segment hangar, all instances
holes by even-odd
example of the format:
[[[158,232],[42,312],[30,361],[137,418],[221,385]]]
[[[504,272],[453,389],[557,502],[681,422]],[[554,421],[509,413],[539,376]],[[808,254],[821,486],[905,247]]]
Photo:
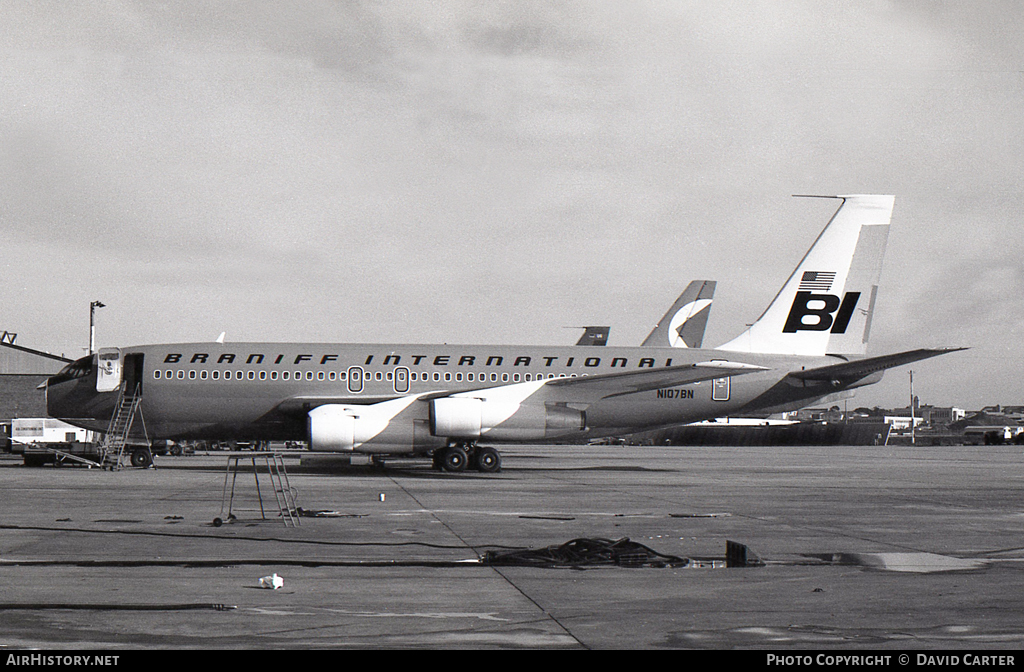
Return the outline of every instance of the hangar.
[[[36,389],[47,377],[56,373],[72,360],[67,358],[17,345],[14,342],[16,335],[4,332],[0,344],[0,421],[5,427],[9,427],[12,419],[23,417],[47,417],[44,391]]]

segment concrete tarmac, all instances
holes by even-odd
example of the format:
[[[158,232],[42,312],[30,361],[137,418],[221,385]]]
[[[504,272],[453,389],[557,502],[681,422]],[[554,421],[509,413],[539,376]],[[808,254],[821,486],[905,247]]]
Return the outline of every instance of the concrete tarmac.
[[[1021,447],[623,447],[519,446],[502,449],[504,471],[492,475],[435,473],[426,460],[390,460],[383,470],[294,453],[284,457],[299,508],[327,513],[287,527],[278,514],[266,474],[259,476],[267,520],[261,519],[251,465],[241,461],[232,509],[237,519],[221,526],[226,454],[156,458],[156,469],[111,472],[72,466],[27,468],[12,456],[0,460],[0,648],[85,649],[531,648],[571,649],[746,648],[789,650],[1017,649],[1024,640],[1024,513]],[[600,567],[586,570],[483,566],[476,561],[487,550],[546,547],[582,537],[629,538],[662,553],[700,560],[685,568]],[[745,544],[767,564],[756,568],[723,568],[727,539]],[[278,590],[259,588],[258,579],[276,573],[284,582]]]

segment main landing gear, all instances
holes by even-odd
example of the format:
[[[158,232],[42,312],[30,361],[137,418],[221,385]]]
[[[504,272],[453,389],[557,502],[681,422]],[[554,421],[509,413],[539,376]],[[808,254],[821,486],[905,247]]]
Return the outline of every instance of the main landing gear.
[[[495,473],[501,470],[501,457],[493,447],[479,446],[473,443],[457,443],[437,450],[433,455],[433,465],[435,469],[452,472],[463,472],[469,468],[486,473]]]

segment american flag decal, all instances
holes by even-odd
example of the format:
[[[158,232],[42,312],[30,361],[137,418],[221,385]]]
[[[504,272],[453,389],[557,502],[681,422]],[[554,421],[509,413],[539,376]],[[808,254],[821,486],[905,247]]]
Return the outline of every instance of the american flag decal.
[[[836,276],[836,272],[809,271],[805,271],[802,276],[799,288],[802,291],[819,291],[824,292],[829,290]]]

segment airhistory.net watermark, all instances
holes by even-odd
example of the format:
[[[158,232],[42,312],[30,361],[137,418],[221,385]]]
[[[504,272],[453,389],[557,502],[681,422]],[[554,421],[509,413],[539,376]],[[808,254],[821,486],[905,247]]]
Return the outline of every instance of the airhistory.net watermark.
[[[71,667],[80,666],[117,666],[120,655],[68,655],[46,654],[11,654],[7,655],[5,663],[8,666],[67,666]]]

